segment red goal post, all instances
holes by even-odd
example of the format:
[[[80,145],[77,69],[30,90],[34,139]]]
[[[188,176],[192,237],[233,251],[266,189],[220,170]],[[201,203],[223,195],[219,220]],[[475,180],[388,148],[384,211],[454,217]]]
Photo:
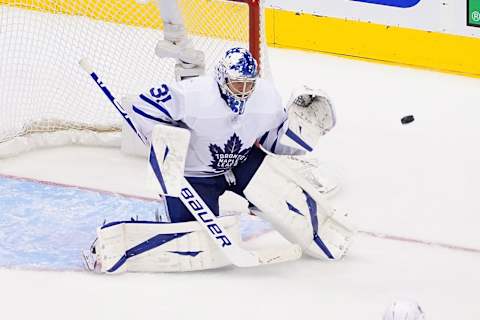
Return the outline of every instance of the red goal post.
[[[174,61],[170,59],[160,59],[154,55],[154,49],[157,41],[162,38],[163,24],[157,7],[153,0],[146,4],[140,4],[132,0],[0,0],[0,68],[2,72],[0,80],[0,157],[7,157],[39,147],[70,144],[120,145],[122,121],[79,68],[78,61],[84,57],[88,57],[119,97],[140,92],[147,86],[160,81],[174,81]],[[178,0],[189,36],[196,48],[205,52],[207,72],[211,71],[214,64],[225,50],[233,46],[247,46],[257,59],[263,74],[267,71],[266,45],[264,27],[263,3],[258,0]]]
[[[257,61],[261,62],[261,45],[262,41],[266,41],[261,37],[261,29],[265,29],[262,26],[264,22],[262,24],[261,7],[261,0],[233,0],[231,1],[242,2],[248,4],[249,8],[249,49]]]

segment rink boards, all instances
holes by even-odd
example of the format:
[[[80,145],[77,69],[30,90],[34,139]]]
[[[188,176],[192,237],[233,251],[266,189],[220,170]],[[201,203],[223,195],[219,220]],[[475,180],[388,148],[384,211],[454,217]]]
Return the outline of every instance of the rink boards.
[[[480,65],[477,58],[480,46],[478,25],[472,25],[471,19],[465,18],[467,9],[465,3],[432,1],[413,1],[411,6],[403,8],[382,5],[371,0],[362,0],[338,2],[325,0],[320,3],[308,0],[297,2],[277,0],[267,0],[265,26],[268,44],[272,46],[324,52],[385,63],[401,64],[450,72],[473,76],[480,76]],[[61,2],[61,6],[54,1],[36,0],[25,1],[13,0],[0,0],[0,4],[49,13],[53,12],[71,15],[90,17],[96,20],[156,30],[163,28],[158,10],[153,1],[141,5],[132,0],[97,1],[93,2],[68,0]],[[232,33],[223,31],[223,27],[232,23],[230,19],[237,16],[235,24],[242,23],[241,29],[247,30],[248,8],[241,4],[217,5],[222,2],[197,0],[199,4],[194,10],[184,10],[184,16],[188,28],[193,34],[236,41],[249,37],[245,32],[230,38]],[[182,6],[189,1],[181,1]]]

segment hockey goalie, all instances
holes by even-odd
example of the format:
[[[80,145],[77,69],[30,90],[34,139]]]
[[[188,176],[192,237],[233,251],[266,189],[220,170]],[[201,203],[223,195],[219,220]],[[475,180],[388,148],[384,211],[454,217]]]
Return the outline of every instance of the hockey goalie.
[[[242,267],[296,259],[303,253],[312,257],[325,260],[339,260],[346,254],[354,234],[347,215],[332,208],[329,204],[326,196],[333,188],[316,175],[316,165],[307,154],[315,150],[318,139],[332,129],[336,122],[334,109],[328,97],[322,91],[303,87],[294,91],[285,108],[278,92],[270,81],[258,77],[257,62],[247,49],[236,47],[229,49],[218,62],[213,75],[202,75],[202,55],[190,47],[181,28],[175,20],[169,25],[167,20],[164,39],[157,44],[156,53],[161,57],[174,57],[178,59],[176,71],[179,79],[188,78],[174,83],[159,83],[143,92],[114,102],[117,108],[128,110],[122,114],[140,139],[146,144],[150,151],[149,161],[153,177],[164,200],[168,222],[115,221],[98,227],[96,240],[91,251],[94,257],[89,266],[97,271],[111,273],[130,271],[169,272],[199,270],[217,268],[232,264]],[[269,223],[293,245],[283,250],[255,252],[242,249],[238,217],[220,215],[219,197],[229,190],[246,199],[255,214]]]

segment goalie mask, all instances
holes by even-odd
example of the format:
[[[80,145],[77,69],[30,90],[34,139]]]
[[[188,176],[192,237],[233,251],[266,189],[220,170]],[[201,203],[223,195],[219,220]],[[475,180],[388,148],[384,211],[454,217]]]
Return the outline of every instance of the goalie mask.
[[[218,63],[216,67],[216,79],[220,89],[222,97],[233,112],[237,114],[242,114],[244,111],[244,107],[247,100],[251,95],[255,88],[255,84],[257,76],[257,62],[247,49],[237,47],[227,50],[223,58]]]

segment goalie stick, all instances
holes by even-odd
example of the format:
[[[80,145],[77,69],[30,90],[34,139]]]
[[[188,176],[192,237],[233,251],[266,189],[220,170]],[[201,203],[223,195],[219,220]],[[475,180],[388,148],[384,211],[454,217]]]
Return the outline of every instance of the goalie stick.
[[[205,230],[218,247],[233,264],[239,267],[248,267],[288,261],[299,259],[302,253],[301,248],[297,245],[292,245],[287,248],[275,248],[256,251],[244,250],[225,229],[221,225],[216,217],[195,190],[186,179],[182,176],[179,198],[189,211]],[[115,107],[143,143],[148,145],[148,140],[137,128],[133,120],[129,118],[128,114],[120,103],[111,92],[90,65],[87,59],[83,59],[78,62],[84,71],[88,73],[105,95]],[[158,166],[158,162],[155,157],[150,157],[150,164],[154,167]],[[154,144],[150,147],[154,150]]]

